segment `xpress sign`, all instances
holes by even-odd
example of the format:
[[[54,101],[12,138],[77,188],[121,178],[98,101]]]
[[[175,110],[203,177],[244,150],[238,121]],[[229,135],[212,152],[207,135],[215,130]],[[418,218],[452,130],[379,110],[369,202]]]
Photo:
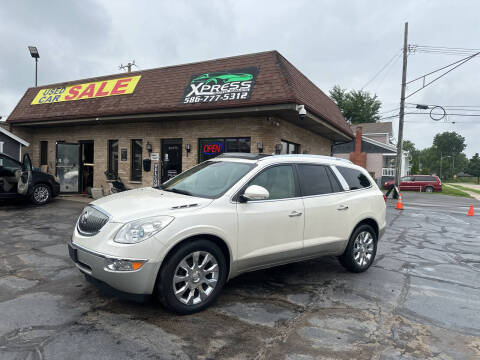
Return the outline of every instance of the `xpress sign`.
[[[87,99],[117,95],[132,94],[141,76],[133,76],[131,77],[122,78],[86,83],[66,86],[64,87],[41,89],[32,101],[31,105],[69,101]]]
[[[196,103],[204,103],[234,100],[245,100],[249,98],[254,86],[255,80],[258,73],[258,67],[249,67],[247,68],[237,69],[220,72],[215,72],[192,75],[189,85],[185,89],[184,94],[180,102],[185,104]]]

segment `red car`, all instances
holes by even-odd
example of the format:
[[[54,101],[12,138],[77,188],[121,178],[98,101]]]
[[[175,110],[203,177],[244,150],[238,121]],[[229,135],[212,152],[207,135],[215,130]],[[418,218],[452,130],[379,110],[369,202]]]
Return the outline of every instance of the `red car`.
[[[437,176],[429,175],[409,175],[411,176],[402,177],[400,181],[400,190],[404,191],[408,190],[413,191],[432,192],[437,191],[442,191],[442,187],[441,180]],[[387,181],[384,185],[384,189],[388,189],[394,182],[392,179],[391,181]]]

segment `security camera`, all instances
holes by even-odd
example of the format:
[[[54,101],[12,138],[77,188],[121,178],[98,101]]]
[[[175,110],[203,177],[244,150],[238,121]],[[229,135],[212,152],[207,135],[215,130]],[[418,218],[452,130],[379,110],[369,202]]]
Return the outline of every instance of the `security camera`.
[[[307,112],[304,105],[297,105],[296,108],[298,112],[300,120],[301,119],[302,119],[306,117],[307,113]]]

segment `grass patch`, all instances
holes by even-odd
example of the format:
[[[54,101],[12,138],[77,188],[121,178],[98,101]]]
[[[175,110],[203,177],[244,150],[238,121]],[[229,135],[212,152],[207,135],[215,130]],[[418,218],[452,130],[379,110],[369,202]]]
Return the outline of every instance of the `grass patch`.
[[[448,185],[453,186],[458,189],[465,191],[469,191],[475,193],[480,194],[480,190],[468,188],[469,187],[461,186],[462,185],[453,184],[449,183]]]
[[[463,191],[452,186],[449,186],[445,184],[444,185],[442,188],[442,192],[434,192],[430,194],[437,194],[453,196],[464,197],[471,197],[469,194]]]

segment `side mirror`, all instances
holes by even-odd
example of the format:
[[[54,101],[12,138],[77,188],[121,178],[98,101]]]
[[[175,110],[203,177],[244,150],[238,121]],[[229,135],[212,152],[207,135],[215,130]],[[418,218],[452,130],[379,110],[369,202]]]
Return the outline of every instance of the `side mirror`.
[[[248,187],[247,187],[243,194],[241,198],[244,202],[248,201],[261,200],[265,200],[269,198],[269,194],[268,190],[263,187],[256,185],[252,185]]]

